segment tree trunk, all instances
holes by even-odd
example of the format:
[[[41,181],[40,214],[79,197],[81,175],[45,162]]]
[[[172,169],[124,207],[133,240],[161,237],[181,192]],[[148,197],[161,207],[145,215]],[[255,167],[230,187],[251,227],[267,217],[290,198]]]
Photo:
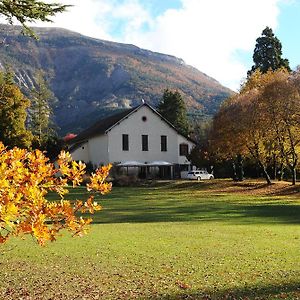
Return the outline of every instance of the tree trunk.
[[[264,166],[262,162],[259,161],[259,164],[263,170],[264,176],[266,180],[268,185],[271,185],[272,184],[271,179],[267,171],[265,166]]]
[[[236,169],[237,179],[239,181],[243,181],[244,179],[243,161],[243,159],[241,155],[239,154],[237,157],[237,171]]]
[[[283,163],[281,163],[279,168],[278,181],[282,181],[284,176],[284,167]]]
[[[265,167],[263,167],[263,169],[264,175],[268,185],[271,185],[272,184],[271,179]]]
[[[233,173],[232,178],[234,181],[238,181],[237,180],[236,165],[234,161],[232,163]]]
[[[273,169],[274,173],[272,174],[274,174],[274,178],[272,179],[276,180],[277,176],[277,165],[276,156],[277,155],[273,154]]]
[[[297,178],[296,173],[296,168],[294,167],[291,168],[292,174],[292,185],[296,185],[296,176]]]

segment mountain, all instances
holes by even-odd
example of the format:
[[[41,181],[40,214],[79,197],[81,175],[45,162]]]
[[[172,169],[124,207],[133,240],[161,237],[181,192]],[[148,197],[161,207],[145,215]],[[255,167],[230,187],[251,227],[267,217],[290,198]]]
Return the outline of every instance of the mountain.
[[[111,42],[87,37],[67,30],[56,28],[34,28],[39,37],[38,41],[20,34],[20,27],[1,25],[0,30],[0,41],[3,41],[0,47],[0,67],[9,66],[15,71],[17,83],[26,91],[34,86],[36,70],[42,69],[50,80],[50,86],[57,99],[54,112],[56,122],[61,129],[61,134],[68,132],[77,132],[85,128],[98,119],[119,110],[137,105],[143,99],[151,105],[156,106],[162,96],[164,89],[176,89],[182,93],[189,111],[195,111],[207,115],[214,114],[223,100],[233,93],[214,79],[186,64],[180,59],[173,56],[157,53],[139,48],[133,45]]]

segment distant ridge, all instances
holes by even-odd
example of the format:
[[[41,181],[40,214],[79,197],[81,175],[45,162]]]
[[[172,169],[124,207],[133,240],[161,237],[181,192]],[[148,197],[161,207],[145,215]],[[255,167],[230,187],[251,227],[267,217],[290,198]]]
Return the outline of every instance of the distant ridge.
[[[145,50],[133,45],[111,42],[88,37],[65,29],[55,28],[33,28],[39,37],[39,41],[20,35],[20,27],[15,26],[0,25],[0,38],[4,43],[0,48],[0,67],[7,65],[11,66],[16,73],[16,81],[25,91],[35,85],[34,73],[39,69],[43,69],[50,79],[51,87],[58,101],[55,107],[55,119],[57,124],[61,129],[61,134],[68,132],[78,132],[86,128],[99,118],[120,110],[138,105],[143,99],[154,107],[162,96],[164,88],[175,89],[181,92],[189,110],[200,112],[207,115],[214,114],[222,101],[233,92],[222,86],[219,82],[194,68],[185,64],[183,60],[173,56]]]

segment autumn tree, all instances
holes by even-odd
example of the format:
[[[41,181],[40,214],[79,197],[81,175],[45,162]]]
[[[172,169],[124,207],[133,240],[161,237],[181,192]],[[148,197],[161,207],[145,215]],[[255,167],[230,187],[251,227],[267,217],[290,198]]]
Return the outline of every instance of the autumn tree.
[[[273,71],[282,68],[284,68],[290,71],[289,62],[287,59],[282,59],[282,45],[280,41],[274,34],[271,28],[267,27],[262,31],[261,37],[257,38],[253,56],[254,64],[249,72],[248,70],[248,76],[250,76],[255,70],[259,69],[262,73],[266,73],[269,69]]]
[[[33,145],[39,149],[46,150],[46,146],[51,140],[55,138],[55,131],[52,122],[51,118],[53,113],[52,107],[55,97],[51,90],[50,90],[46,81],[43,76],[42,71],[38,71],[36,75],[35,82],[35,86],[30,93],[31,103],[29,112],[30,118],[29,127],[34,137],[33,141]]]
[[[237,157],[240,157],[241,153],[244,153],[245,149],[244,144],[238,132],[237,122],[236,115],[239,110],[239,106],[236,102],[236,97],[232,96],[222,105],[218,113],[214,117],[212,125],[212,129],[209,136],[210,142],[209,152],[214,154],[216,160],[222,161],[226,161],[231,164],[232,168],[232,177],[235,181],[238,179],[237,172]]]
[[[160,102],[158,105],[158,111],[161,115],[178,129],[183,135],[188,135],[189,131],[189,122],[188,122],[186,106],[183,99],[181,95],[178,91],[173,92],[168,89],[166,89]]]
[[[275,71],[270,70],[264,74],[259,71],[255,71],[244,85],[239,93],[232,97],[221,109],[214,119],[214,137],[216,149],[224,156],[233,155],[240,153],[246,156],[251,155],[261,168],[268,183],[271,183],[270,177],[268,171],[272,161],[276,164],[277,161],[291,171],[293,183],[296,184],[296,171],[299,163],[300,143],[300,76],[298,71],[291,74],[283,68]]]
[[[102,209],[94,200],[95,193],[105,194],[111,190],[111,184],[105,181],[111,167],[110,165],[102,167],[93,174],[92,173],[90,183],[86,185],[90,195],[86,201],[77,200],[72,203],[64,198],[68,195],[69,186],[69,182],[74,188],[82,182],[86,167],[84,163],[72,161],[70,154],[63,152],[59,155],[57,162],[58,166],[57,169],[39,149],[31,152],[24,149],[14,148],[9,150],[0,142],[0,243],[4,243],[12,236],[18,236],[26,234],[32,235],[40,245],[44,245],[48,241],[54,241],[61,230],[66,229],[74,235],[81,235],[86,233],[87,225],[93,220],[89,218],[85,219],[77,215],[78,213],[93,212]],[[46,198],[48,192],[57,193],[60,201],[49,202]]]
[[[300,108],[299,79],[299,73],[295,72],[292,76],[284,70],[280,70],[275,72],[270,72],[263,77],[267,77],[261,96],[261,106],[263,107],[264,113],[268,122],[268,127],[272,129],[274,139],[277,144],[277,149],[282,161],[291,172],[293,185],[296,183],[296,170],[299,164],[300,140]]]
[[[24,96],[20,90],[13,81],[13,74],[8,71],[4,73],[0,73],[0,141],[4,142],[7,146],[12,147],[16,146],[28,148],[31,146],[32,138],[32,134],[27,130],[25,125],[27,116],[27,110],[31,102]]]
[[[242,165],[242,157],[252,157],[260,167],[268,184],[272,184],[267,169],[269,158],[266,148],[272,138],[263,117],[263,109],[258,105],[259,93],[259,89],[244,87],[241,92],[233,96],[223,105],[218,113],[215,117],[213,122],[212,139],[212,145],[219,157],[232,160],[233,168],[234,172],[233,176],[241,180],[243,176]],[[256,74],[254,74],[252,80],[256,84]]]
[[[17,20],[23,27],[23,32],[32,36],[34,36],[33,31],[28,27],[28,23],[32,23],[36,21],[51,22],[51,17],[55,16],[58,13],[65,11],[69,5],[63,5],[59,3],[48,3],[44,1],[30,0],[2,0],[0,3],[0,15],[4,16],[11,25]]]

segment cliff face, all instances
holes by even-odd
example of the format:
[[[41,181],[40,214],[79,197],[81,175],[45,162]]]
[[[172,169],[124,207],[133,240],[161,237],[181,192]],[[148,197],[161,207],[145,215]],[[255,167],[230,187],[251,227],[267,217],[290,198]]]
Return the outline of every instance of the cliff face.
[[[200,110],[204,113],[210,115],[215,113],[221,102],[231,94],[230,90],[220,85],[217,81],[194,68],[185,64],[182,60],[175,57],[141,49],[133,45],[122,44],[89,38],[73,32],[56,28],[39,28],[35,30],[39,37],[39,41],[20,35],[20,28],[2,25],[0,32],[0,40],[4,41],[0,49],[0,62],[2,66],[10,65],[16,73],[16,80],[25,90],[30,88],[35,84],[34,75],[38,69],[43,69],[50,80],[51,88],[58,100],[55,107],[55,119],[63,134],[68,131],[78,132],[99,118],[110,113],[114,110],[138,105],[142,99],[155,106],[161,97],[164,89],[176,89],[182,93],[189,110]]]

